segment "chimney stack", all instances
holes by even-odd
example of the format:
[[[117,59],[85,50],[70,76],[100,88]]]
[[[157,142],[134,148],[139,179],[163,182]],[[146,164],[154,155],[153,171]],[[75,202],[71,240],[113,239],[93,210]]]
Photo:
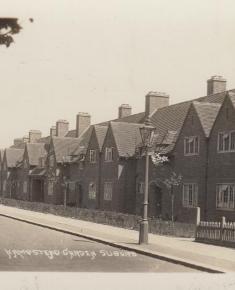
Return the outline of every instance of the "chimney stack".
[[[208,81],[207,79],[207,95],[210,95],[223,92],[226,91],[226,78],[225,80],[222,76],[214,75],[216,76],[212,76]]]
[[[146,95],[145,100],[145,113],[146,117],[152,114],[154,111],[159,109],[163,107],[169,106],[169,95],[165,94],[167,93],[159,92],[150,92]]]
[[[37,130],[30,130],[29,133],[29,143],[38,143],[36,142],[40,139],[42,135],[41,131]]]
[[[58,120],[56,123],[56,136],[59,137],[65,137],[69,130],[69,122],[66,120]]]
[[[88,113],[80,112],[79,112],[76,117],[76,136],[77,138],[81,136],[81,135],[90,125],[91,121],[91,117]]]
[[[50,137],[52,137],[56,136],[56,126],[52,126],[50,129]]]
[[[130,105],[128,104],[122,104],[119,108],[118,113],[118,117],[119,119],[125,117],[130,116],[132,112],[132,109]]]
[[[15,138],[14,141],[14,146],[18,146],[24,143],[23,140],[23,138]]]

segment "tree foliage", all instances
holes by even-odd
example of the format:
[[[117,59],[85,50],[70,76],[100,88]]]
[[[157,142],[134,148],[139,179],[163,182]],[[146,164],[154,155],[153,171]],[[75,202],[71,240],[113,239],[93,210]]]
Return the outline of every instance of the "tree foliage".
[[[4,45],[7,47],[8,47],[14,42],[13,35],[18,34],[22,28],[18,23],[18,19],[16,18],[0,18],[0,45]]]

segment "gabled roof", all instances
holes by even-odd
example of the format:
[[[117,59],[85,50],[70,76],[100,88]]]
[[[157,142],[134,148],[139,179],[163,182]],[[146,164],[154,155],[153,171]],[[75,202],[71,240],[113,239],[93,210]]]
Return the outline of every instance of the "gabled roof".
[[[62,162],[64,157],[71,155],[72,155],[79,145],[79,140],[78,138],[62,137],[52,137],[52,141],[54,149],[56,160],[58,163]]]
[[[235,92],[235,90],[227,91],[199,98],[176,104],[161,108],[157,110],[152,114],[151,119],[152,123],[156,128],[156,130],[159,134],[158,143],[164,143],[165,137],[170,130],[176,132],[174,137],[172,140],[172,146],[164,147],[165,153],[167,153],[174,149],[174,145],[178,137],[184,123],[184,121],[188,113],[190,107],[192,103],[196,101],[196,102],[201,104],[206,103],[207,108],[209,102],[212,107],[212,103],[216,103],[220,104],[224,101],[225,97],[228,93]],[[205,115],[205,118],[201,111],[201,118],[203,118],[203,124],[207,134],[208,134],[208,130],[213,119],[213,116],[216,110],[217,109],[212,109],[211,115],[208,117],[208,121]]]
[[[26,149],[28,154],[29,162],[30,165],[35,166],[39,165],[39,158],[43,157],[45,156],[47,152],[45,148],[45,144],[43,143],[27,143],[26,145]]]
[[[104,140],[107,132],[108,126],[94,125],[94,129],[97,139],[99,147],[100,152],[101,151],[103,146]]]
[[[175,133],[175,138],[177,139],[178,134],[184,122],[186,116],[188,112],[191,102],[185,102],[177,104],[161,108],[154,113],[151,118],[152,124],[156,127],[156,131],[159,135],[158,142],[161,143],[163,142],[164,138],[169,131],[173,131],[177,133]]]
[[[199,118],[206,137],[209,137],[211,130],[219,111],[221,104],[215,103],[198,102],[194,101],[192,105],[193,105],[196,111]]]
[[[110,127],[113,133],[114,138],[116,143],[117,149],[120,157],[129,157],[134,156],[135,152],[136,154],[136,149],[137,145],[139,145],[141,141],[140,131],[139,129],[142,124],[136,124],[121,122],[110,122]]]
[[[6,150],[5,148],[5,153],[7,165],[10,168],[16,167],[18,163],[22,161],[24,151],[23,149],[11,148],[7,148]]]

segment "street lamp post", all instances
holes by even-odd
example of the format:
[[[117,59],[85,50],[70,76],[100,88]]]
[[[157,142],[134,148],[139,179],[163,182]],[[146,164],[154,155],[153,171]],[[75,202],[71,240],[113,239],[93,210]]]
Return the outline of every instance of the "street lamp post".
[[[150,149],[152,146],[155,129],[151,124],[150,118],[148,117],[147,116],[144,126],[140,127],[140,133],[142,140],[145,157],[145,183],[144,194],[143,211],[143,215],[142,219],[140,223],[139,240],[139,244],[148,244],[148,187],[149,183],[148,178],[149,180],[149,161]]]

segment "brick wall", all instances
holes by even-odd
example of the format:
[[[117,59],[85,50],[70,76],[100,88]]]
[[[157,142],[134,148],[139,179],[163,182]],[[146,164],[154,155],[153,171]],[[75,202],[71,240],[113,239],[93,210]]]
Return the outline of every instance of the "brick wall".
[[[194,107],[191,107],[187,116],[174,150],[174,159],[173,170],[177,173],[182,175],[182,182],[180,186],[175,188],[175,193],[176,198],[175,203],[175,209],[176,213],[181,221],[181,212],[185,210],[183,206],[183,183],[196,183],[198,186],[198,205],[201,209],[201,218],[204,219],[205,213],[206,186],[206,175],[207,153],[207,142],[201,124]],[[184,156],[184,137],[197,136],[199,137],[199,155]],[[190,211],[190,208],[187,210]]]
[[[223,215],[230,221],[235,221],[235,214],[234,210],[226,210],[216,209],[216,184],[225,183],[235,183],[234,165],[235,163],[235,152],[218,153],[217,148],[218,132],[226,132],[230,131],[235,130],[235,115],[234,108],[230,100],[231,99],[226,99],[223,105],[212,130],[211,135],[209,142],[209,159],[208,182],[208,197],[207,201],[208,215],[208,220],[215,221],[219,221]]]

